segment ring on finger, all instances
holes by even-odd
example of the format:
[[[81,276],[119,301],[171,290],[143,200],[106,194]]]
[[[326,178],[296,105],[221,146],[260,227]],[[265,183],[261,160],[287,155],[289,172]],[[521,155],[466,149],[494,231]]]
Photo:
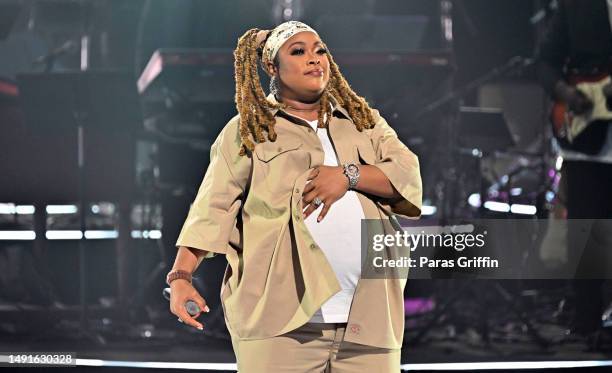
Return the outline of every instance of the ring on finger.
[[[322,201],[319,197],[315,197],[313,201],[313,204],[316,206],[314,207],[318,207],[323,203]]]
[[[183,323],[183,321],[179,316],[178,321],[182,323]]]

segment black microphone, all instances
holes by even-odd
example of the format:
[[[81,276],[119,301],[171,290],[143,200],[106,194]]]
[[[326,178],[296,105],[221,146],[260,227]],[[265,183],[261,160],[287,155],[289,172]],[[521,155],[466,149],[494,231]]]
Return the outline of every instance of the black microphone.
[[[199,307],[194,301],[190,300],[189,300],[185,303],[185,307],[189,315],[194,316],[201,312],[200,308]],[[171,288],[167,287],[163,289],[163,297],[169,301],[171,296]]]

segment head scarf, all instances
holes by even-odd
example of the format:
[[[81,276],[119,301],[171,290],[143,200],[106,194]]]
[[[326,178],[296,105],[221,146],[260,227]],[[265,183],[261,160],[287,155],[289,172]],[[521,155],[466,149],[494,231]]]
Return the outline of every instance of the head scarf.
[[[318,35],[318,33],[311,27],[299,21],[288,21],[279,25],[269,32],[270,33],[263,47],[261,62],[263,69],[267,72],[266,66],[267,62],[272,63],[281,46],[290,38],[294,35],[300,32],[308,31]]]

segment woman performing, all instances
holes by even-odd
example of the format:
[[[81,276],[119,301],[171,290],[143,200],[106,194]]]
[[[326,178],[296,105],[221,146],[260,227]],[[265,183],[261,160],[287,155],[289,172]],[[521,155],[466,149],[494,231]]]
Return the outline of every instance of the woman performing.
[[[367,219],[368,233],[396,234],[397,216],[414,220],[421,215],[422,188],[418,159],[399,139],[383,117],[351,89],[317,32],[302,22],[288,21],[271,30],[249,29],[239,40],[234,53],[237,115],[226,124],[211,147],[210,163],[177,241],[178,253],[172,270],[166,278],[172,289],[170,310],[183,322],[201,330],[205,326],[186,312],[185,303],[193,299],[205,313],[209,310],[205,301],[191,284],[191,275],[205,258],[224,253],[228,262],[223,280],[221,298],[227,328],[231,336],[239,372],[399,372],[404,326],[403,293],[407,276],[364,276],[363,267],[368,248],[362,252],[362,219]],[[258,75],[258,63],[271,78],[269,96],[264,95]]]

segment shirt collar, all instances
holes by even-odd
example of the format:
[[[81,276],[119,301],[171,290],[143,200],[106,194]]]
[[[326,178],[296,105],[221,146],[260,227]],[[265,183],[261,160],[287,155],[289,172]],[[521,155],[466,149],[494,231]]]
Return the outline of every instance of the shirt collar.
[[[351,118],[347,111],[343,108],[333,96],[330,97],[330,102],[332,106],[332,114],[337,111],[339,112],[348,119],[351,120]],[[276,99],[274,95],[271,93],[266,97],[268,101],[274,104],[278,104],[279,103]],[[275,109],[271,109],[271,114],[276,115],[280,109],[273,108]]]

